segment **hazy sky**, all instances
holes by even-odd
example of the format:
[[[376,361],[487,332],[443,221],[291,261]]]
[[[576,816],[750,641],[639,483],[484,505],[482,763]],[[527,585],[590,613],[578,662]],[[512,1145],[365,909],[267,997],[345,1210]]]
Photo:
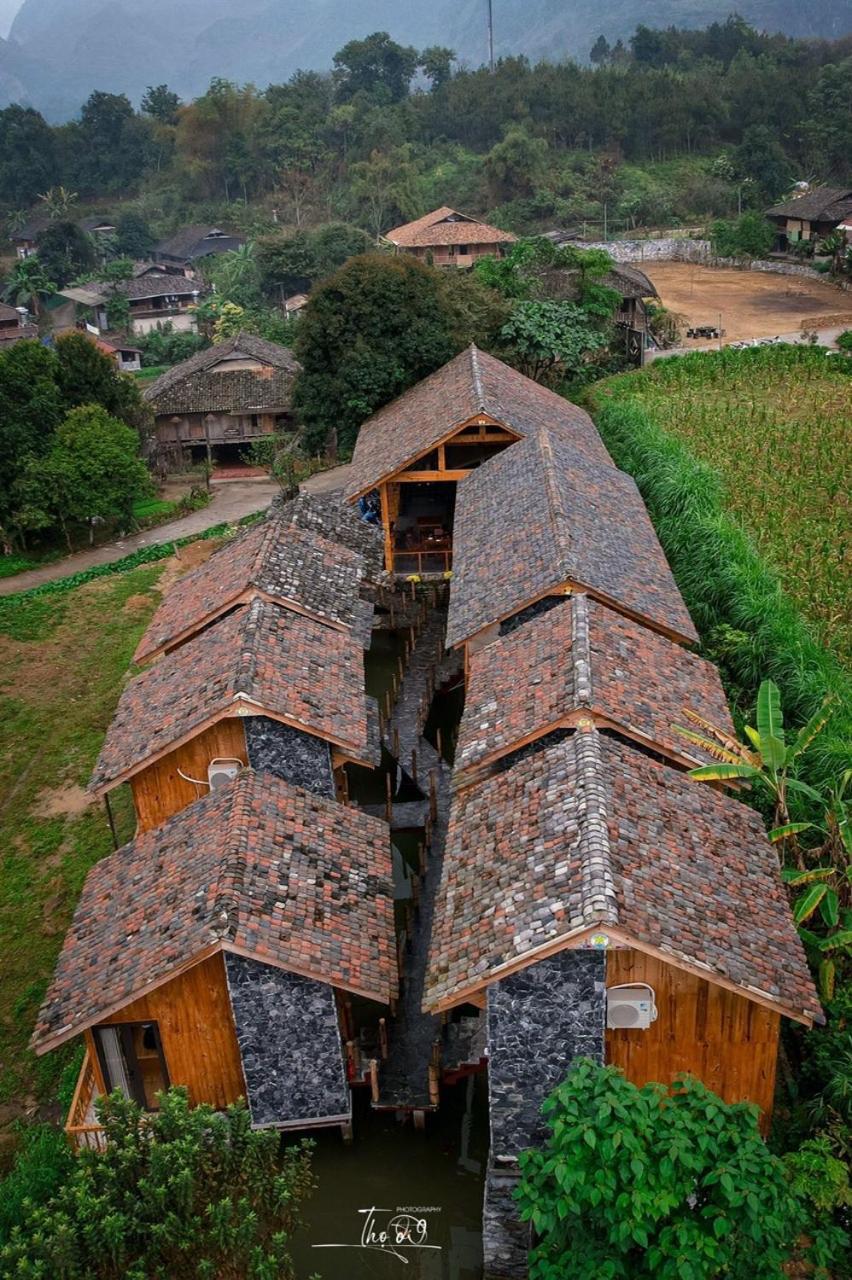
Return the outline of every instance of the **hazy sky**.
[[[23,0],[0,0],[0,37],[5,38],[8,34],[13,19],[15,15],[20,8]]]

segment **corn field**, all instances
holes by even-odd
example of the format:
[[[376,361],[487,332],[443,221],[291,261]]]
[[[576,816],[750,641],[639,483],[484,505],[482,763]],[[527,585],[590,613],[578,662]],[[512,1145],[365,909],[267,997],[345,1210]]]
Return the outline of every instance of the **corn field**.
[[[598,406],[627,399],[647,411],[663,430],[679,438],[696,458],[713,468],[722,482],[727,510],[755,541],[764,559],[778,571],[786,589],[822,643],[847,665],[852,657],[852,620],[849,610],[852,464],[852,362],[816,348],[781,346],[693,355],[656,361],[649,369],[615,378],[594,388]]]

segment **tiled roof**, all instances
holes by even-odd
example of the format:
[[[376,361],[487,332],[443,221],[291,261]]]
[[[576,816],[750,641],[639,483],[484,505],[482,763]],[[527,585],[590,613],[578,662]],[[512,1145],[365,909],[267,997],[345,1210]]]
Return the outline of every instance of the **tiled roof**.
[[[396,971],[391,859],[387,825],[358,811],[290,785],[269,774],[248,772],[96,864],[89,873],[37,1023],[32,1043],[42,1050],[117,1010],[203,956],[219,949],[230,950],[386,1002],[396,993]]]
[[[376,413],[361,426],[354,453],[348,496],[354,496],[366,491],[436,445],[467,419],[483,412],[523,437],[545,427],[568,439],[591,460],[603,466],[612,462],[588,413],[472,345],[455,358]]]
[[[754,810],[592,729],[530,753],[508,770],[455,796],[437,905],[424,1004],[431,1009],[450,1004],[493,979],[505,966],[524,967],[544,948],[559,949],[559,941],[600,925],[705,974],[708,980],[723,979],[801,1019],[821,1018],[820,1008],[781,882],[777,857]]]
[[[447,645],[455,647],[482,630],[568,582],[606,599],[620,609],[689,643],[698,638],[634,481],[614,467],[594,463],[554,432],[541,432],[534,438],[515,444],[489,460],[458,484],[453,538],[453,568],[447,634]]]
[[[300,529],[271,517],[220,548],[206,563],[180,578],[165,596],[137,648],[134,661],[144,661],[158,651],[194,634],[213,618],[241,600],[246,601],[259,593],[310,618],[349,629],[365,646],[370,643],[372,606],[359,595],[364,568],[362,557],[312,531]]]
[[[704,762],[703,753],[673,731],[672,724],[685,723],[683,708],[688,707],[735,735],[717,668],[710,663],[642,625],[629,620],[581,593],[538,616],[470,656],[464,709],[455,756],[456,770],[464,771],[550,732],[574,712],[587,712],[617,725],[623,732],[659,749],[662,754]]]
[[[209,412],[258,412],[289,409],[292,396],[292,385],[301,366],[288,349],[250,334],[241,333],[235,337],[200,352],[170,369],[153,382],[142,394],[157,415]],[[257,361],[265,366],[262,370],[240,369],[220,370],[216,367],[224,361],[238,360],[242,357]]]
[[[287,723],[336,744],[364,763],[370,763],[362,644],[348,633],[337,631],[269,602],[258,599],[220,620],[143,671],[124,688],[90,783],[97,790],[132,772],[224,716],[251,709],[283,719]]]
[[[297,527],[315,531],[331,541],[338,543],[363,557],[368,575],[372,580],[384,572],[384,550],[382,530],[377,526],[368,524],[360,518],[356,508],[342,500],[339,494],[310,494],[301,492],[290,500],[275,499],[270,509],[270,516]]]
[[[189,279],[184,275],[156,272],[138,276],[128,281],[119,282],[114,288],[120,294],[133,301],[169,295],[187,296],[193,294],[203,295],[208,291],[201,281]],[[108,294],[112,286],[103,282],[99,287]]]
[[[820,186],[770,208],[766,212],[767,216],[786,217],[817,221],[839,221],[848,214],[852,213],[852,188],[835,188]]]
[[[485,223],[447,207],[441,207],[411,222],[398,226],[385,234],[384,239],[401,248],[427,247],[454,244],[512,243],[517,239],[513,234]]]
[[[236,233],[202,224],[184,227],[157,244],[154,251],[156,255],[169,257],[186,261],[212,253],[232,252],[246,242],[243,237]]]

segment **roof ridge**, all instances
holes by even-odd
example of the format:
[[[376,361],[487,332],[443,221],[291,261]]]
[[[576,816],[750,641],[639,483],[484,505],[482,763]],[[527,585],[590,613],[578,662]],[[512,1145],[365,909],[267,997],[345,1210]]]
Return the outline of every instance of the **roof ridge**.
[[[484,411],[485,407],[484,393],[483,391],[481,371],[479,363],[479,350],[472,341],[469,349],[470,353],[476,406],[479,411]]]
[[[240,900],[244,886],[247,866],[248,839],[250,823],[251,798],[256,784],[256,775],[250,769],[223,788],[224,812],[222,816],[225,828],[223,843],[224,852],[220,860],[212,901],[212,908],[209,924],[214,939],[218,941],[233,940],[236,933],[240,911]]]
[[[592,670],[588,611],[589,603],[587,595],[581,593],[573,596],[570,605],[572,612],[572,646],[571,650],[574,672],[574,691],[578,703],[585,707],[590,706],[592,701]]]
[[[593,727],[585,728],[581,727],[573,737],[577,767],[579,809],[580,813],[581,907],[584,921],[589,924],[599,921],[614,925],[618,924],[619,916],[607,815],[607,797],[604,779],[604,765],[599,734]]]
[[[267,603],[261,597],[255,597],[249,602],[241,628],[242,636],[234,687],[235,694],[254,695],[258,660],[258,647]]]
[[[564,575],[568,576],[571,570],[571,544],[567,513],[561,493],[556,484],[555,473],[555,460],[549,435],[546,429],[541,429],[537,434],[537,439],[544,461],[544,482],[546,501],[560,565]]]

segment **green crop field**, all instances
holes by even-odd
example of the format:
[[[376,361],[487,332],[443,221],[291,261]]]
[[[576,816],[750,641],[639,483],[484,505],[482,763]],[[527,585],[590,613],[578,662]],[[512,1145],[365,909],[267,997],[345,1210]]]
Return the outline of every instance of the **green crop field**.
[[[705,353],[659,360],[646,369],[611,379],[595,387],[591,397],[598,408],[616,400],[633,402],[649,413],[662,429],[678,437],[698,459],[714,468],[723,482],[727,508],[755,541],[764,557],[779,572],[789,594],[824,645],[847,664],[852,658],[852,627],[850,623],[850,477],[852,469],[852,362],[814,348],[783,346]]]

